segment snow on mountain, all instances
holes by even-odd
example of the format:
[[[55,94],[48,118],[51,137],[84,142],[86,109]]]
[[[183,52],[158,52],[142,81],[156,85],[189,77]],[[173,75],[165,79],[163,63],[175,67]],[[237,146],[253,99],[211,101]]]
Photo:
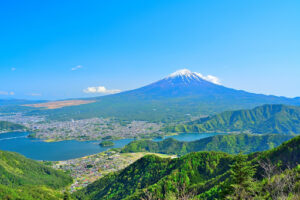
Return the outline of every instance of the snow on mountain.
[[[210,98],[213,96],[219,96],[220,94],[231,93],[233,92],[232,89],[226,88],[220,85],[217,78],[213,76],[209,75],[210,76],[204,76],[200,73],[192,72],[187,69],[182,69],[175,72],[160,80],[140,88],[122,93],[119,95],[126,95],[130,94],[136,96],[142,97],[144,99],[150,99],[171,98],[193,96],[210,96]]]
[[[179,70],[169,75],[168,77],[172,78],[177,76],[181,76],[190,77],[195,75],[194,73],[187,69],[182,69],[180,70]]]
[[[246,109],[251,108],[265,104],[277,104],[300,105],[300,99],[296,99],[259,94],[250,93],[245,91],[232,89],[219,84],[218,79],[213,76],[207,76],[185,69],[175,72],[164,78],[155,82],[139,88],[115,94],[93,98],[97,102],[90,104],[54,110],[48,111],[44,111],[53,117],[69,116],[73,118],[100,117],[119,117],[128,120],[138,120],[155,121],[159,122],[163,121],[168,122],[172,121],[187,120],[188,116],[197,116],[214,114],[228,110]]]
[[[190,70],[186,69],[182,69],[173,73],[166,77],[166,79],[170,79],[174,78],[179,77],[187,82],[190,82],[192,80],[201,81],[201,79],[204,80],[208,81],[215,84],[220,85],[220,81],[217,77],[210,75],[205,76],[200,73],[196,72],[191,72]]]

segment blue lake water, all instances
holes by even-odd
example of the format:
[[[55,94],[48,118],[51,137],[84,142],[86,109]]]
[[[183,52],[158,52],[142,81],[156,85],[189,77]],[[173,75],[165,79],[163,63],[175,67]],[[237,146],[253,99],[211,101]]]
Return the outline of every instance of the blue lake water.
[[[72,159],[94,154],[108,150],[110,148],[120,148],[134,140],[132,139],[124,139],[112,141],[116,144],[112,147],[102,147],[99,145],[100,141],[84,141],[84,142],[73,140],[47,143],[39,139],[29,138],[26,136],[30,133],[24,132],[22,133],[8,133],[0,134],[0,150],[10,151],[17,152],[29,158],[37,160],[44,160],[55,161]],[[204,138],[218,134],[216,133],[204,134],[192,133],[185,133],[178,135],[171,136],[167,136],[163,139],[171,137],[181,141],[192,141]],[[154,141],[159,141],[164,140],[156,138]]]
[[[226,133],[200,133],[202,134],[196,133],[182,133],[182,134],[170,136],[167,136],[163,138],[156,138],[152,140],[155,141],[161,141],[168,138],[173,138],[180,141],[184,141],[188,142],[197,140],[209,137],[216,135],[221,135]]]

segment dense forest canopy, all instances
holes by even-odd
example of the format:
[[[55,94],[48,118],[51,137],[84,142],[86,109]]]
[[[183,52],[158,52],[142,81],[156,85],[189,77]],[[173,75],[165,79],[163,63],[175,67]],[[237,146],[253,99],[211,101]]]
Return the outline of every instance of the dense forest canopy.
[[[259,134],[267,133],[290,134],[300,134],[300,107],[283,105],[263,105],[265,106],[260,106],[253,109],[247,110],[227,111],[210,117],[204,118],[184,124],[180,124],[176,126],[170,126],[165,129],[166,132],[230,132],[261,133]]]
[[[298,164],[300,161],[300,135],[271,150],[247,155],[238,154],[234,155],[218,152],[193,152],[179,158],[171,159],[165,159],[152,155],[146,156],[137,161],[120,172],[110,174],[74,194],[74,197],[78,199],[109,199],[113,200],[122,199],[132,200],[147,199],[235,199],[279,199],[286,198],[295,199],[299,198],[300,168]]]
[[[26,127],[22,125],[10,122],[4,121],[0,121],[0,131],[7,131],[7,132],[11,131],[15,131],[22,130],[26,129]]]
[[[39,162],[28,159],[16,153],[3,151],[0,151],[0,172],[1,176],[0,181],[0,199],[24,199],[28,200],[45,199],[58,199],[62,195],[61,192],[62,189],[72,183],[72,178],[67,175],[61,171],[54,170],[50,167],[44,165]]]
[[[184,142],[178,141],[172,138],[169,138],[159,142],[155,142],[150,140],[140,140],[134,141],[125,146],[122,150],[122,152],[150,152],[157,153],[172,154],[183,155],[191,152],[204,151],[220,151],[232,154],[241,153],[250,153],[258,151],[262,151],[270,149],[276,147],[282,143],[294,137],[290,135],[278,135],[274,134],[262,135],[240,134],[232,134],[228,135],[218,135],[190,142]]]

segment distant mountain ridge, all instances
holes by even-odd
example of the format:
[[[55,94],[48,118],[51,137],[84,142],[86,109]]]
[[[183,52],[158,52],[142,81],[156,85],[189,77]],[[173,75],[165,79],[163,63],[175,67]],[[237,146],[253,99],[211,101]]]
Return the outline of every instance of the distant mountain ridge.
[[[169,138],[159,142],[155,142],[150,140],[140,140],[134,141],[130,143],[123,148],[121,152],[125,153],[134,152],[144,152],[161,153],[173,155],[173,154],[182,155],[192,152],[205,151],[221,151],[227,153],[234,154],[241,153],[241,152],[246,154],[258,151],[264,151],[278,146],[282,143],[294,137],[290,135],[261,135],[239,134],[232,134],[230,135],[218,135],[194,141],[190,142],[184,142],[178,141],[172,138]]]
[[[218,113],[224,111],[237,109],[252,108],[259,105],[268,104],[277,104],[300,105],[300,99],[296,98],[292,99],[290,98],[251,93],[240,90],[231,89],[215,83],[211,82],[200,74],[186,70],[180,70],[158,81],[140,88],[111,95],[98,97],[89,99],[96,100],[96,102],[91,104],[68,107],[47,111],[42,110],[30,112],[30,114],[42,114],[47,116],[51,119],[75,119],[96,117],[100,116],[105,117],[116,117],[121,119],[132,120],[161,121],[177,121],[188,120],[193,116],[209,115]]]
[[[279,105],[263,105],[250,110],[227,111],[210,117],[204,118],[184,124],[179,125],[165,128],[167,132],[239,132],[264,133],[296,134],[300,134],[300,107],[293,106]]]
[[[0,106],[8,106],[19,105],[26,104],[37,103],[46,102],[43,100],[32,100],[16,99],[0,99]]]

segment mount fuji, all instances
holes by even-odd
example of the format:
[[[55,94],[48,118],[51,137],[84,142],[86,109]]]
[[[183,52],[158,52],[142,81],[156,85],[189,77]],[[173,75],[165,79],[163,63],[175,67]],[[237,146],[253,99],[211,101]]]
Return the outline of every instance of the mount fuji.
[[[233,93],[238,90],[231,89],[221,86],[218,82],[208,78],[196,72],[192,72],[187,69],[183,69],[175,72],[171,74],[163,79],[141,88],[123,93],[122,95],[127,94],[141,96],[145,98],[157,99],[164,98],[186,97],[191,96],[203,96],[201,97],[208,96],[212,97],[215,95],[219,96],[221,93],[222,95],[227,94]]]
[[[300,98],[290,98],[259,94],[250,93],[245,91],[228,88],[223,86],[218,83],[217,79],[211,76],[206,77],[198,73],[184,69],[175,72],[164,78],[156,82],[140,88],[115,94],[93,98],[97,102],[89,104],[62,108],[60,109],[44,111],[46,115],[55,118],[72,118],[107,117],[115,117],[128,120],[166,121],[172,121],[187,120],[193,117],[215,114],[222,111],[240,109],[253,108],[260,105],[267,104],[279,104],[300,105]]]
[[[156,100],[167,99],[170,101],[177,99],[176,101],[181,101],[178,99],[188,99],[194,104],[200,104],[206,102],[217,107],[225,104],[229,104],[233,107],[239,108],[248,105],[251,107],[252,105],[273,103],[280,104],[295,104],[300,103],[299,99],[294,99],[269,95],[250,93],[242,90],[238,90],[225,87],[219,84],[217,80],[211,76],[206,77],[196,72],[192,72],[187,69],[181,69],[158,81],[143,87],[133,90],[121,93],[113,96],[134,97],[143,99]]]

